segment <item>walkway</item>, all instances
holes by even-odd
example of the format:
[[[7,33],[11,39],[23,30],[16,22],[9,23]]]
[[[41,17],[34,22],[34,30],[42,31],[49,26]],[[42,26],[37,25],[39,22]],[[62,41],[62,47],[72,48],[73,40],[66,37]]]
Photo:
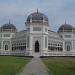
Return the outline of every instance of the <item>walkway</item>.
[[[44,65],[39,57],[36,57],[32,59],[31,62],[28,63],[24,69],[23,72],[22,72],[18,75],[48,75],[46,66]]]

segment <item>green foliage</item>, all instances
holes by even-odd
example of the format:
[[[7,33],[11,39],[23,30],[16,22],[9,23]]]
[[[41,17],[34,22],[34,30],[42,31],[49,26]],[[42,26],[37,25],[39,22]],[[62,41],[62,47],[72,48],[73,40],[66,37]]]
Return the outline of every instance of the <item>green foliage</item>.
[[[47,65],[49,74],[53,73],[51,74],[56,75],[75,75],[75,58],[47,58],[43,59],[43,60],[46,65]]]
[[[0,75],[14,75],[22,69],[23,66],[24,68],[24,64],[25,66],[28,62],[30,60],[24,57],[18,57],[4,56],[0,56]]]

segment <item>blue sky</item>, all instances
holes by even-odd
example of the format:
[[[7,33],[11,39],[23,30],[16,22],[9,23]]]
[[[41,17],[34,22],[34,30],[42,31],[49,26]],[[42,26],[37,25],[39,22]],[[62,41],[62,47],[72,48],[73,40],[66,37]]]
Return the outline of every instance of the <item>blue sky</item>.
[[[20,30],[24,30],[25,28],[25,22],[27,18],[28,15],[36,11],[38,7],[39,12],[41,12],[45,14],[45,16],[46,14],[49,20],[49,25],[51,30],[56,31],[57,31],[60,26],[65,23],[65,19],[66,21],[66,22],[74,26],[75,28],[75,0],[0,0],[0,26],[4,24],[9,22],[10,19],[10,22],[14,24],[18,29],[20,32]]]

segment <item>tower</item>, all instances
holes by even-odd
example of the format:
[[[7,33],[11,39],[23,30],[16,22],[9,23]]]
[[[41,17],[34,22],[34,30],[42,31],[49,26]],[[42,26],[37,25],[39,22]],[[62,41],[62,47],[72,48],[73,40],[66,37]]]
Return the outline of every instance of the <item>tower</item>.
[[[41,14],[37,9],[37,12],[31,13],[28,17],[26,22],[27,32],[27,41],[28,39],[27,44],[27,53],[29,50],[29,55],[31,56],[35,53],[40,53],[40,56],[48,51],[48,18],[46,16],[46,14],[45,16],[42,12]]]

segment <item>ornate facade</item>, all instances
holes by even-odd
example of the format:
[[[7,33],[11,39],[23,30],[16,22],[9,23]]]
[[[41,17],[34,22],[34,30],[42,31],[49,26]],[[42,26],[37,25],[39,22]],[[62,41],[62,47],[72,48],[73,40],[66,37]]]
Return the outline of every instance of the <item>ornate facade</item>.
[[[16,28],[13,24],[10,23],[2,25],[0,29],[0,55],[12,55],[27,56],[35,56],[33,55],[37,53],[40,56],[75,56],[75,28],[73,27],[71,26],[73,25],[65,24],[67,23],[61,25],[57,32],[52,31],[49,29],[49,25],[47,16],[42,13],[41,13],[37,11],[38,12],[35,12],[29,15],[25,23],[26,27],[26,30],[25,30],[18,32]]]

